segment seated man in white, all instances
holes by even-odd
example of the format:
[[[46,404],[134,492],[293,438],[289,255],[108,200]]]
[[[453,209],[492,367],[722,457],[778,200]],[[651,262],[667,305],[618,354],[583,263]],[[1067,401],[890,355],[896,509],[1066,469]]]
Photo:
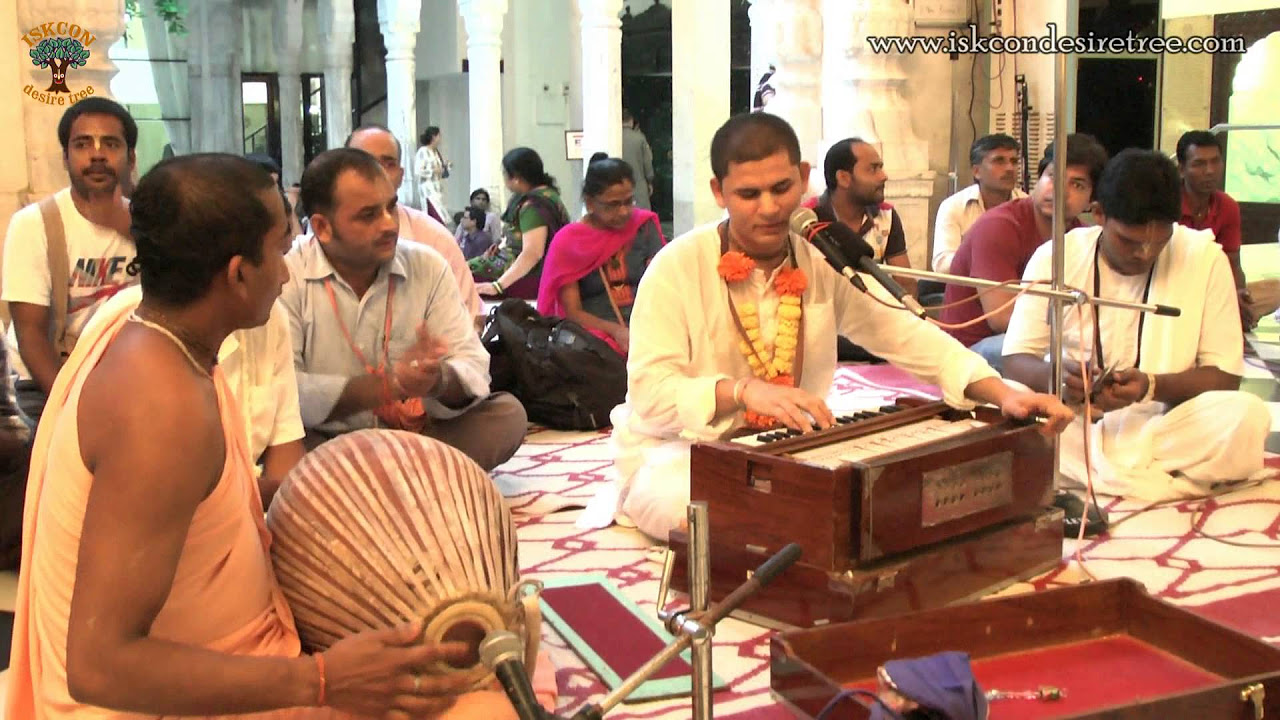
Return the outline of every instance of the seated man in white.
[[[1093,478],[1097,492],[1155,501],[1205,495],[1219,482],[1246,479],[1262,471],[1264,442],[1270,428],[1270,416],[1262,400],[1238,390],[1243,370],[1240,318],[1229,260],[1209,231],[1196,231],[1177,224],[1180,213],[1180,181],[1175,163],[1158,152],[1127,149],[1110,161],[1099,182],[1093,214],[1100,225],[1071,231],[1065,235],[1065,283],[1105,298],[1176,306],[1182,313],[1175,318],[1108,307],[1086,312],[1083,329],[1075,310],[1065,313],[1063,341],[1068,402],[1082,402],[1081,332],[1087,346],[1091,377],[1114,367],[1113,380],[1098,386],[1090,435]],[[1005,375],[1037,390],[1047,390],[1049,333],[1045,299],[1024,295],[1017,301],[1004,344]],[[1086,420],[1080,419],[1063,435],[1061,468],[1069,489],[1080,489],[1087,480],[1083,449]],[[1050,278],[1052,245],[1047,243],[1039,248],[1025,270],[1024,279]]]
[[[951,262],[965,233],[984,212],[1011,200],[1026,197],[1027,193],[1018,186],[1020,159],[1018,142],[1009,135],[999,133],[984,136],[975,140],[970,149],[971,168],[973,183],[943,200],[937,208],[931,270],[949,274]]]
[[[836,339],[838,333],[919,377],[939,385],[946,401],[957,408],[991,402],[1012,417],[1046,416],[1045,432],[1061,431],[1073,415],[1056,397],[1013,390],[980,358],[938,328],[906,312],[887,308],[858,291],[803,240],[789,233],[789,216],[800,206],[809,175],[794,131],[785,121],[766,112],[734,116],[717,131],[710,148],[713,195],[729,216],[725,221],[699,227],[672,241],[654,257],[639,286],[632,316],[627,402],[613,411],[615,461],[622,510],[643,532],[662,540],[683,524],[690,495],[690,449],[693,442],[724,438],[746,426],[770,427],[772,422],[801,430],[831,427],[834,417],[822,398],[829,392],[836,365]]]

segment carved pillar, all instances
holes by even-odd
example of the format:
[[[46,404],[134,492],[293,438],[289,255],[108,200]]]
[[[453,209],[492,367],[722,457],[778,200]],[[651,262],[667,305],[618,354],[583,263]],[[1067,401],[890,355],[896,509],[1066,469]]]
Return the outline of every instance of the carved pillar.
[[[756,85],[768,69],[770,64],[776,64],[776,46],[777,24],[775,17],[778,0],[750,0],[748,15],[751,31],[750,75],[751,90],[754,94]]]
[[[896,0],[823,0],[825,28],[823,58],[823,154],[830,143],[854,135],[878,146],[890,179],[886,187],[886,200],[893,204],[902,218],[911,267],[928,268],[929,205],[935,173],[929,169],[929,144],[914,132],[909,106],[902,92],[907,79],[899,53],[876,54],[865,41],[868,36],[909,36],[915,33],[912,5]]]
[[[326,147],[331,148],[341,147],[352,130],[352,90],[353,46],[355,31],[355,18],[353,4],[348,0],[321,0],[320,10],[322,31],[326,40],[324,78],[326,137]],[[409,144],[414,144],[411,138]]]
[[[581,18],[582,74],[582,96],[590,100],[583,103],[583,143],[582,150],[584,161],[597,151],[603,151],[614,157],[622,156],[621,113],[622,106],[621,59],[621,24],[619,16],[622,10],[622,0],[578,0]]]
[[[493,208],[504,208],[506,195],[501,164],[503,145],[502,81],[501,72],[503,20],[508,8],[508,0],[458,0],[458,6],[464,20],[467,37],[468,91],[470,124],[469,135],[471,187],[488,189]]]
[[[822,83],[823,75],[824,19],[818,8],[819,0],[775,0],[774,11],[776,39],[776,72],[771,83],[776,89],[776,94],[765,110],[786,119],[796,131],[800,144],[803,158],[820,168],[826,147],[821,144],[823,135]]]
[[[695,226],[714,221],[723,215],[709,189],[709,181],[712,176],[708,155],[711,138],[729,114],[730,5],[728,0],[674,0],[672,10],[673,174],[674,233],[680,234]]]
[[[404,178],[398,193],[401,202],[415,206],[416,190],[413,157],[417,143],[415,98],[416,92],[416,65],[415,56],[417,36],[420,26],[421,0],[378,0],[378,17],[386,51],[387,103],[387,126],[400,143]]]
[[[110,82],[119,70],[108,56],[108,50],[124,32],[124,0],[92,2],[64,0],[18,0],[17,19],[19,37],[9,43],[10,51],[19,55],[19,79],[23,93],[7,101],[21,106],[22,120],[25,131],[25,146],[18,151],[26,158],[29,184],[21,203],[35,201],[66,186],[68,181],[61,157],[62,153],[56,130],[62,115],[74,102],[89,96],[110,97]],[[83,66],[65,68],[65,91],[51,91],[53,70],[32,63],[29,53],[45,38],[29,38],[28,31],[53,21],[55,37],[71,37],[81,42],[88,55]],[[55,23],[66,22],[65,28]]]
[[[189,58],[188,63],[191,122],[191,144],[193,152],[222,152],[244,154],[243,106],[241,76],[241,43],[242,13],[239,0],[207,0],[190,5],[186,22],[189,29]]]
[[[303,91],[300,74],[300,59],[303,33],[302,24],[303,0],[277,0],[276,8],[280,14],[276,22],[278,69],[280,100],[282,180],[286,188],[300,180],[304,164],[304,148],[302,106]]]

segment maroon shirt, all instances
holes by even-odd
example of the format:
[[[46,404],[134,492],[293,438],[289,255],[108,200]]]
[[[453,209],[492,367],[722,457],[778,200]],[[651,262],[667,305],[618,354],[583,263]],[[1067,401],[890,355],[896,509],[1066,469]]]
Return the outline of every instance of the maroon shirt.
[[[1238,252],[1241,247],[1241,216],[1238,202],[1222,191],[1213,191],[1206,216],[1197,223],[1192,213],[1189,196],[1185,189],[1182,192],[1182,216],[1180,220],[1181,225],[1198,230],[1211,229],[1216,240],[1226,253]]]
[[[995,281],[1021,279],[1027,264],[1037,248],[1049,238],[1042,237],[1036,226],[1034,201],[1030,196],[1009,201],[986,211],[965,233],[951,264],[950,274]],[[978,289],[947,283],[944,302],[948,304],[967,299],[962,305],[941,310],[941,322],[958,325],[984,315],[981,301],[975,299]],[[967,347],[996,333],[985,321],[960,329],[947,331]],[[1080,225],[1073,217],[1065,228],[1070,230]]]

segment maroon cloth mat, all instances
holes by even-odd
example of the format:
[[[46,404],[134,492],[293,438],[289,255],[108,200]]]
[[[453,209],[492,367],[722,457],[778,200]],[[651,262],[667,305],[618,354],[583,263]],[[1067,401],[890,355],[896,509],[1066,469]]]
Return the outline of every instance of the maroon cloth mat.
[[[590,584],[543,589],[541,597],[591,648],[621,678],[626,678],[664,648],[670,642],[670,638],[660,637],[600,584]],[[668,679],[691,675],[692,670],[689,664],[677,655],[650,679],[654,680]]]
[[[991,717],[1015,717],[1021,720],[1047,720],[1066,717],[1115,705],[1124,705],[1216,685],[1224,679],[1174,655],[1127,635],[1113,635],[1096,639],[974,660],[971,666],[983,692],[993,690],[1021,692],[1051,686],[1061,689],[1065,697],[1056,701],[1012,699],[993,700],[990,705]],[[877,682],[863,680],[846,687],[876,691]]]

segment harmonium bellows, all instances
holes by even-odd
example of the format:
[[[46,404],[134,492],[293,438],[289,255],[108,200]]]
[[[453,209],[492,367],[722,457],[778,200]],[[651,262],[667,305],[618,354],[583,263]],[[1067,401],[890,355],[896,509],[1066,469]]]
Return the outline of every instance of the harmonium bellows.
[[[840,415],[836,427],[802,434],[784,429],[693,446],[691,460],[691,500],[707,503],[712,549],[713,597],[726,595],[759,560],[796,541],[804,551],[799,564],[763,592],[755,605],[770,608],[763,618],[781,625],[807,625],[856,618],[867,612],[913,610],[965,599],[1053,566],[1061,557],[1061,512],[1046,509],[1053,492],[1053,448],[1036,423],[1010,420],[989,406],[961,412],[943,403],[904,398],[894,404]],[[799,587],[787,588],[788,577],[812,591],[825,585],[836,595],[828,602],[808,602],[805,609],[787,610],[786,597],[800,598]],[[869,596],[896,587],[911,596],[924,595],[913,607],[899,608],[897,602]],[[682,566],[683,536],[671,538]],[[948,584],[943,587],[911,587],[927,581]],[[674,577],[677,589],[684,585],[680,567]]]

